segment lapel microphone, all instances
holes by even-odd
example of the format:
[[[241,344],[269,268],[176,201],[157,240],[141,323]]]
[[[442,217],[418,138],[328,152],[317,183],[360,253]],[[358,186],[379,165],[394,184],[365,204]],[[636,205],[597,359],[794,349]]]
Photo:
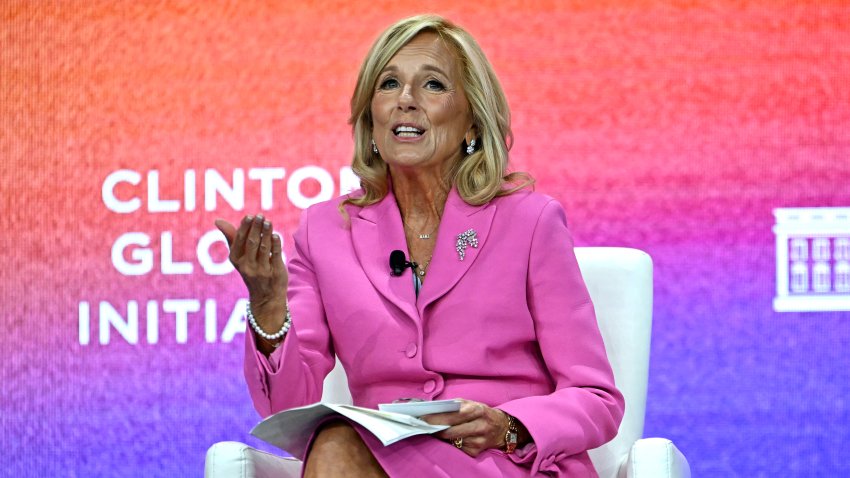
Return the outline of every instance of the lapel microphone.
[[[390,253],[389,262],[392,276],[401,276],[406,268],[414,269],[418,267],[418,263],[407,261],[405,253],[400,250],[394,250]]]

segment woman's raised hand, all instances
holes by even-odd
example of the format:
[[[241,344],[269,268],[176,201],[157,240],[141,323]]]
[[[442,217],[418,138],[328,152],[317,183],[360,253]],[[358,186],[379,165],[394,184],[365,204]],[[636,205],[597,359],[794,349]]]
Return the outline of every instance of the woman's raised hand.
[[[230,247],[229,259],[241,276],[248,289],[252,312],[259,326],[268,333],[272,334],[281,329],[286,315],[286,296],[288,281],[288,274],[282,259],[282,242],[280,237],[273,233],[272,223],[260,215],[252,216],[247,214],[240,223],[238,230],[230,223],[222,219],[217,219],[214,224],[224,235]]]

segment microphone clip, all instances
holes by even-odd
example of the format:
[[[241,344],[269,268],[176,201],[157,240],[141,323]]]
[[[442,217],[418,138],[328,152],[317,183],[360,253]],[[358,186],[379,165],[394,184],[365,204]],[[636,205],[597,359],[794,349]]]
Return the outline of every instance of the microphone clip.
[[[391,275],[396,277],[401,276],[408,267],[414,270],[418,268],[418,263],[409,260],[408,262],[404,252],[400,250],[395,250],[390,253],[389,262]]]

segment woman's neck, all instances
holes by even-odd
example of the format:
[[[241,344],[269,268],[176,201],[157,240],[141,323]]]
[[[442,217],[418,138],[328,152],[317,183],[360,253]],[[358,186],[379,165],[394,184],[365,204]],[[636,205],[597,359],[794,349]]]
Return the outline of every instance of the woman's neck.
[[[392,177],[392,188],[403,220],[406,225],[414,230],[423,232],[429,228],[435,228],[439,223],[443,212],[450,188],[439,176],[418,174],[405,174],[396,172]]]

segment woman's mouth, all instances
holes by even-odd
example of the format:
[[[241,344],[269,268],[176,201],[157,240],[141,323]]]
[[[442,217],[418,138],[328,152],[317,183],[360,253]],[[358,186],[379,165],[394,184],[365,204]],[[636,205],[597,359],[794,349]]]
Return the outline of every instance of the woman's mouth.
[[[413,126],[405,125],[399,125],[393,129],[393,133],[396,137],[403,138],[415,138],[420,136],[424,134],[424,130],[418,128]]]

